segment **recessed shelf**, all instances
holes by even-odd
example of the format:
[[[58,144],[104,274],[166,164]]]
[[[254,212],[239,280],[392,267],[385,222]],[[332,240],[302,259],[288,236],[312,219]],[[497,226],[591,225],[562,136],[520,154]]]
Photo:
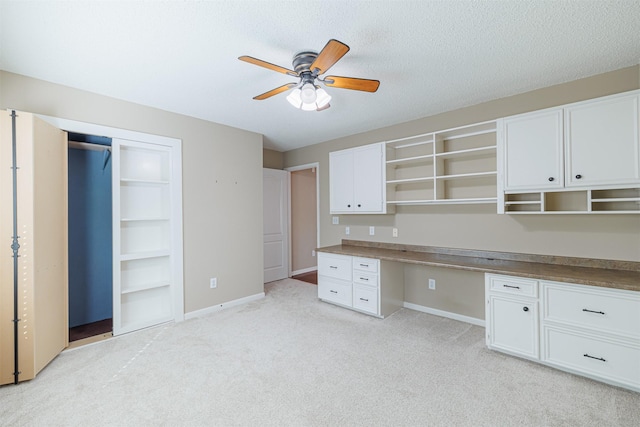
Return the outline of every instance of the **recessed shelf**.
[[[423,177],[419,178],[412,178],[393,180],[387,181],[387,184],[400,184],[415,183],[432,181],[435,178],[431,177]]]
[[[143,259],[154,258],[166,257],[170,256],[170,250],[158,250],[156,251],[150,251],[134,253],[126,254],[121,254],[120,259],[122,261],[127,261]]]
[[[168,282],[162,282],[148,283],[134,287],[125,289],[122,289],[121,294],[126,294],[143,291],[151,289],[166,287],[170,286],[170,282],[166,281]]]
[[[434,156],[433,154],[428,154],[430,155],[424,155],[404,158],[386,161],[387,165],[395,165],[404,164],[417,163],[424,162],[429,160],[433,160]]]

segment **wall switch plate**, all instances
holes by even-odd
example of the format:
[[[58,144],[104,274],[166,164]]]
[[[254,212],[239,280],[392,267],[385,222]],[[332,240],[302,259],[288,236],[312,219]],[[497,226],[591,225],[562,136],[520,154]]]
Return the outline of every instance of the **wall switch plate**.
[[[338,225],[339,223],[339,217],[337,216],[333,216],[332,219],[332,224],[334,225]]]
[[[375,228],[374,226],[370,226],[369,229],[369,235],[373,236],[374,234],[375,236]]]
[[[316,251],[314,250],[310,251],[312,252],[312,257],[315,257],[316,255]]]
[[[212,288],[212,289],[217,287],[217,278],[210,278],[210,288]]]
[[[345,228],[345,234],[348,235],[350,234],[350,228],[351,227],[347,226]]]
[[[398,237],[398,230],[397,228],[393,228],[392,231],[392,236],[394,237]]]
[[[428,282],[428,286],[430,290],[435,290],[436,288],[436,283],[435,279],[429,279]]]

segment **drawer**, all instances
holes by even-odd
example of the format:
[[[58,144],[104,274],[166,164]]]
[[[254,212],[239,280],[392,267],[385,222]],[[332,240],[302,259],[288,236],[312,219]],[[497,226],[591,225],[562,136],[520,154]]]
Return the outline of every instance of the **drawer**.
[[[345,281],[337,279],[319,276],[318,279],[318,298],[351,307],[352,305],[352,285],[350,281]]]
[[[537,280],[524,278],[498,275],[491,275],[487,274],[486,279],[488,282],[488,289],[492,292],[499,292],[512,295],[518,295],[537,298],[538,293]]]
[[[543,326],[543,349],[542,360],[547,363],[588,375],[636,387],[640,387],[640,347],[626,343],[578,332],[555,327]]]
[[[364,285],[354,284],[353,287],[353,308],[367,312],[375,315],[379,315],[378,308],[378,290],[379,289]]]
[[[372,286],[378,288],[378,275],[374,273],[374,274],[357,271],[353,271],[353,282],[355,283]]]
[[[379,260],[375,259],[366,258],[358,257],[353,257],[353,269],[356,270],[365,271],[373,273],[378,273],[378,268]]]
[[[318,275],[336,278],[350,281],[352,276],[352,256],[334,254],[318,253]]]
[[[613,289],[606,289],[589,286],[572,285],[547,282],[541,282],[543,313],[543,321],[550,321],[597,331],[611,333],[633,338],[640,338],[640,293]]]

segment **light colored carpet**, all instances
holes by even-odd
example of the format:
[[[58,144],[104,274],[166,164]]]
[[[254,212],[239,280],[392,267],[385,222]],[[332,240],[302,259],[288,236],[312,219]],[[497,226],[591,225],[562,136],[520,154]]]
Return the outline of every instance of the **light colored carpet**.
[[[315,285],[289,279],[266,285],[266,298],[178,324],[171,324],[115,338],[61,354],[32,381],[0,388],[0,425],[7,426],[407,426],[640,426],[640,395],[485,349],[483,328],[406,309],[381,320],[317,301]]]

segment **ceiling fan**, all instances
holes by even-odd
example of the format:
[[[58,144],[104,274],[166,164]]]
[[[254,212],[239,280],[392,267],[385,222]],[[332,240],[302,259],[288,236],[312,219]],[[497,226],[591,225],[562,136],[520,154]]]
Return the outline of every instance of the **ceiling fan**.
[[[293,59],[293,70],[278,66],[265,61],[248,56],[239,56],[240,60],[295,77],[299,77],[299,82],[286,84],[254,97],[255,100],[263,100],[291,89],[295,88],[286,98],[294,107],[307,111],[319,111],[329,108],[329,102],[331,98],[320,86],[316,84],[316,80],[326,86],[347,89],[369,92],[376,92],[380,84],[378,80],[365,79],[349,77],[332,76],[320,77],[349,51],[349,47],[345,44],[332,38],[319,53],[312,51],[304,51],[295,55]]]

